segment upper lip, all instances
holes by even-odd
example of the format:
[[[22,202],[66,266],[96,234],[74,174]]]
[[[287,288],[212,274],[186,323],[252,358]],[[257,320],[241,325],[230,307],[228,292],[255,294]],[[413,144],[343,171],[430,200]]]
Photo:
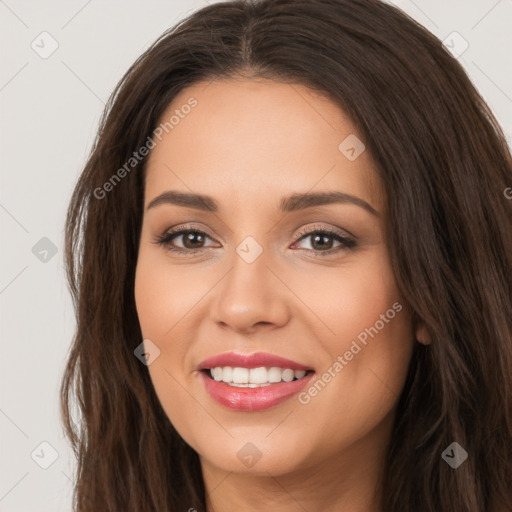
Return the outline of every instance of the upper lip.
[[[281,357],[273,354],[262,352],[258,352],[250,354],[244,354],[233,352],[226,352],[203,360],[197,367],[198,370],[210,369],[216,367],[230,366],[231,367],[256,368],[261,367],[274,367],[287,368],[295,370],[314,370],[311,367],[286,358]]]

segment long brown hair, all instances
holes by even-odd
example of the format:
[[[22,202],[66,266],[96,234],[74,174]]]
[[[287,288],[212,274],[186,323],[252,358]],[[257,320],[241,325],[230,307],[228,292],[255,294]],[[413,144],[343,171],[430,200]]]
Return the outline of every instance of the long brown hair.
[[[178,435],[160,405],[146,367],[133,355],[142,338],[134,301],[134,278],[143,211],[145,159],[119,181],[111,178],[154,131],[165,108],[180,91],[195,82],[240,75],[267,78],[305,85],[330,97],[351,117],[378,166],[387,197],[387,238],[396,281],[416,320],[424,320],[432,336],[431,346],[416,345],[398,408],[382,490],[382,505],[384,512],[501,512],[512,505],[512,203],[506,191],[512,184],[512,159],[500,126],[458,62],[447,52],[439,40],[397,8],[377,0],[236,0],[203,7],[166,32],[133,64],[116,87],[106,106],[91,154],[72,195],[66,222],[66,267],[78,322],[61,388],[62,420],[78,460],[74,504],[77,512],[156,512],[188,510],[206,511],[206,498],[198,456]],[[455,470],[442,459],[442,452],[455,441],[468,453],[468,459]],[[79,409],[78,425],[72,419],[72,401]]]

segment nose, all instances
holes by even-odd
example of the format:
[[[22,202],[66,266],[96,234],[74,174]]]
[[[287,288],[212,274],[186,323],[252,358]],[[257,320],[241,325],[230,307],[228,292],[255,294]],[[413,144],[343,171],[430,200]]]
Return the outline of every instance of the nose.
[[[250,333],[265,329],[271,329],[284,326],[289,321],[290,315],[289,301],[290,297],[290,292],[276,276],[276,272],[267,266],[267,261],[263,254],[255,262],[248,263],[235,254],[231,268],[215,289],[215,294],[211,309],[211,319],[218,325],[230,328],[239,333]]]

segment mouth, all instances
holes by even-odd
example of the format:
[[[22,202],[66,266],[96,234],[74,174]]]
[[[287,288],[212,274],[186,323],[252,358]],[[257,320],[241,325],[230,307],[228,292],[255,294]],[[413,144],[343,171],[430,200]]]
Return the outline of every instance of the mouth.
[[[270,386],[282,383],[294,382],[302,379],[315,371],[313,370],[295,370],[290,368],[272,367],[260,367],[252,368],[223,366],[225,367],[218,366],[200,370],[206,377],[217,382],[222,382],[232,387],[243,388],[256,388]]]
[[[232,353],[226,353],[208,359],[202,362],[197,368],[199,374],[207,392],[216,403],[234,411],[253,412],[265,410],[282,403],[301,391],[312,379],[315,373],[314,369],[294,361],[270,354],[256,353],[251,355]]]

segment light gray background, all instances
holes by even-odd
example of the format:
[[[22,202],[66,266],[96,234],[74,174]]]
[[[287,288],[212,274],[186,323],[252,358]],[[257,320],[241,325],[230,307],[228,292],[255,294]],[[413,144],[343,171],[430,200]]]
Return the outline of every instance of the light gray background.
[[[112,89],[134,60],[165,30],[189,12],[207,3],[199,0],[162,1],[41,1],[0,0],[0,40],[4,50],[1,55],[0,96],[1,115],[0,134],[1,193],[0,197],[1,255],[0,289],[2,349],[0,360],[1,397],[0,404],[0,512],[70,512],[74,457],[64,437],[59,418],[58,389],[75,325],[72,306],[64,276],[62,255],[64,218],[71,192],[90,150],[102,109]],[[442,40],[456,30],[469,45],[459,59],[505,130],[509,143],[512,132],[512,76],[510,72],[512,0],[395,0],[396,4]],[[47,50],[51,42],[38,36],[44,31],[48,31],[60,46],[45,60],[31,48],[31,43]],[[56,255],[35,255],[31,249],[45,236],[56,246]],[[39,465],[51,462],[52,450],[41,442],[49,443],[59,455],[47,470]],[[464,41],[452,38],[456,48],[463,48]]]

